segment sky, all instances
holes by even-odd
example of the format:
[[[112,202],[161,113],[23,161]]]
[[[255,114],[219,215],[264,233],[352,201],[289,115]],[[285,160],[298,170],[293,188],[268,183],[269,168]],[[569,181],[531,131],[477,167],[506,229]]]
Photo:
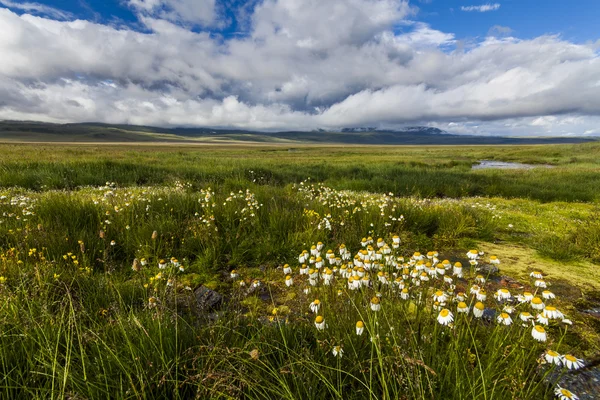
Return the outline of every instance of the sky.
[[[57,122],[98,122],[176,127],[240,128],[254,130],[307,130],[365,126],[392,129],[420,125],[436,127],[452,133],[486,135],[537,136],[600,135],[600,30],[596,28],[600,15],[600,0],[501,0],[488,2],[475,0],[287,0],[0,0],[0,119]]]

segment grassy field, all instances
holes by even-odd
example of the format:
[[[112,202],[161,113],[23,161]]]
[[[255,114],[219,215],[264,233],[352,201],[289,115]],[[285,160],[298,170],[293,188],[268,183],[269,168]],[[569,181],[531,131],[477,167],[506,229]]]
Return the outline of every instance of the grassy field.
[[[0,398],[120,399],[189,398],[391,399],[414,398],[477,399],[550,398],[583,358],[588,366],[600,358],[600,321],[586,311],[600,306],[599,143],[577,145],[417,147],[365,146],[293,146],[68,145],[0,144]],[[516,161],[540,166],[530,170],[470,170],[478,160]],[[206,288],[224,295],[220,304],[199,309],[199,297]]]

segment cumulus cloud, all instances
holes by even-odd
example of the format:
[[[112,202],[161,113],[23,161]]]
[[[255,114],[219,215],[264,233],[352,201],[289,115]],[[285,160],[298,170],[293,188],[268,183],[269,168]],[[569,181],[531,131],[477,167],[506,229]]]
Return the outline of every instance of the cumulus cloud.
[[[476,12],[485,12],[494,11],[498,10],[501,6],[501,4],[497,3],[493,3],[495,4],[487,4],[475,6],[474,5],[470,6],[461,6],[461,10],[464,11],[471,12],[475,11]]]
[[[0,7],[0,119],[22,119],[61,122],[92,121],[167,126],[233,127],[269,130],[331,128],[360,125],[390,127],[427,123],[457,133],[522,134],[565,134],[593,132],[600,116],[600,57],[594,44],[575,44],[554,35],[525,40],[493,34],[466,48],[458,46],[454,35],[413,20],[416,12],[403,0],[307,0],[309,6],[299,8],[293,0],[265,0],[248,15],[248,35],[224,39],[201,30],[194,30],[169,16],[161,15],[163,0],[137,0],[140,18],[148,32],[78,20],[66,21],[16,14]]]

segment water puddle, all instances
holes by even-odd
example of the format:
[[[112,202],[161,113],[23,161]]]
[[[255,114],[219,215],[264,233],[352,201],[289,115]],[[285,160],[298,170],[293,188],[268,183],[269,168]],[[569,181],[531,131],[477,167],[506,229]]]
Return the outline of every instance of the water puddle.
[[[524,169],[526,170],[534,168],[539,167],[551,168],[553,166],[547,164],[541,165],[523,164],[525,163],[508,162],[488,160],[480,160],[479,163],[472,166],[472,170],[489,169]]]

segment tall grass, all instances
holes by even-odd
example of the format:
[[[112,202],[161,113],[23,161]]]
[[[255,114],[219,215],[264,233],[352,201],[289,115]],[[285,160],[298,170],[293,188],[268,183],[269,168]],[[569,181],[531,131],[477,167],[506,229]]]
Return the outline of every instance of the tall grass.
[[[124,185],[166,185],[177,179],[192,182],[200,187],[225,184],[229,181],[250,182],[266,185],[282,186],[292,183],[298,183],[308,177],[335,188],[384,193],[391,192],[402,196],[435,197],[495,196],[511,198],[526,198],[544,201],[596,201],[600,187],[600,179],[596,173],[598,144],[592,143],[577,145],[502,147],[481,147],[467,146],[423,148],[415,147],[353,147],[349,148],[331,147],[318,148],[304,147],[290,153],[283,147],[207,147],[203,148],[149,147],[134,151],[126,146],[70,147],[62,145],[37,148],[34,157],[31,146],[2,145],[5,151],[0,164],[0,182],[6,187],[69,189],[87,185],[101,185],[108,181]],[[555,168],[542,167],[531,170],[471,171],[470,165],[482,159],[496,159],[554,164]]]

